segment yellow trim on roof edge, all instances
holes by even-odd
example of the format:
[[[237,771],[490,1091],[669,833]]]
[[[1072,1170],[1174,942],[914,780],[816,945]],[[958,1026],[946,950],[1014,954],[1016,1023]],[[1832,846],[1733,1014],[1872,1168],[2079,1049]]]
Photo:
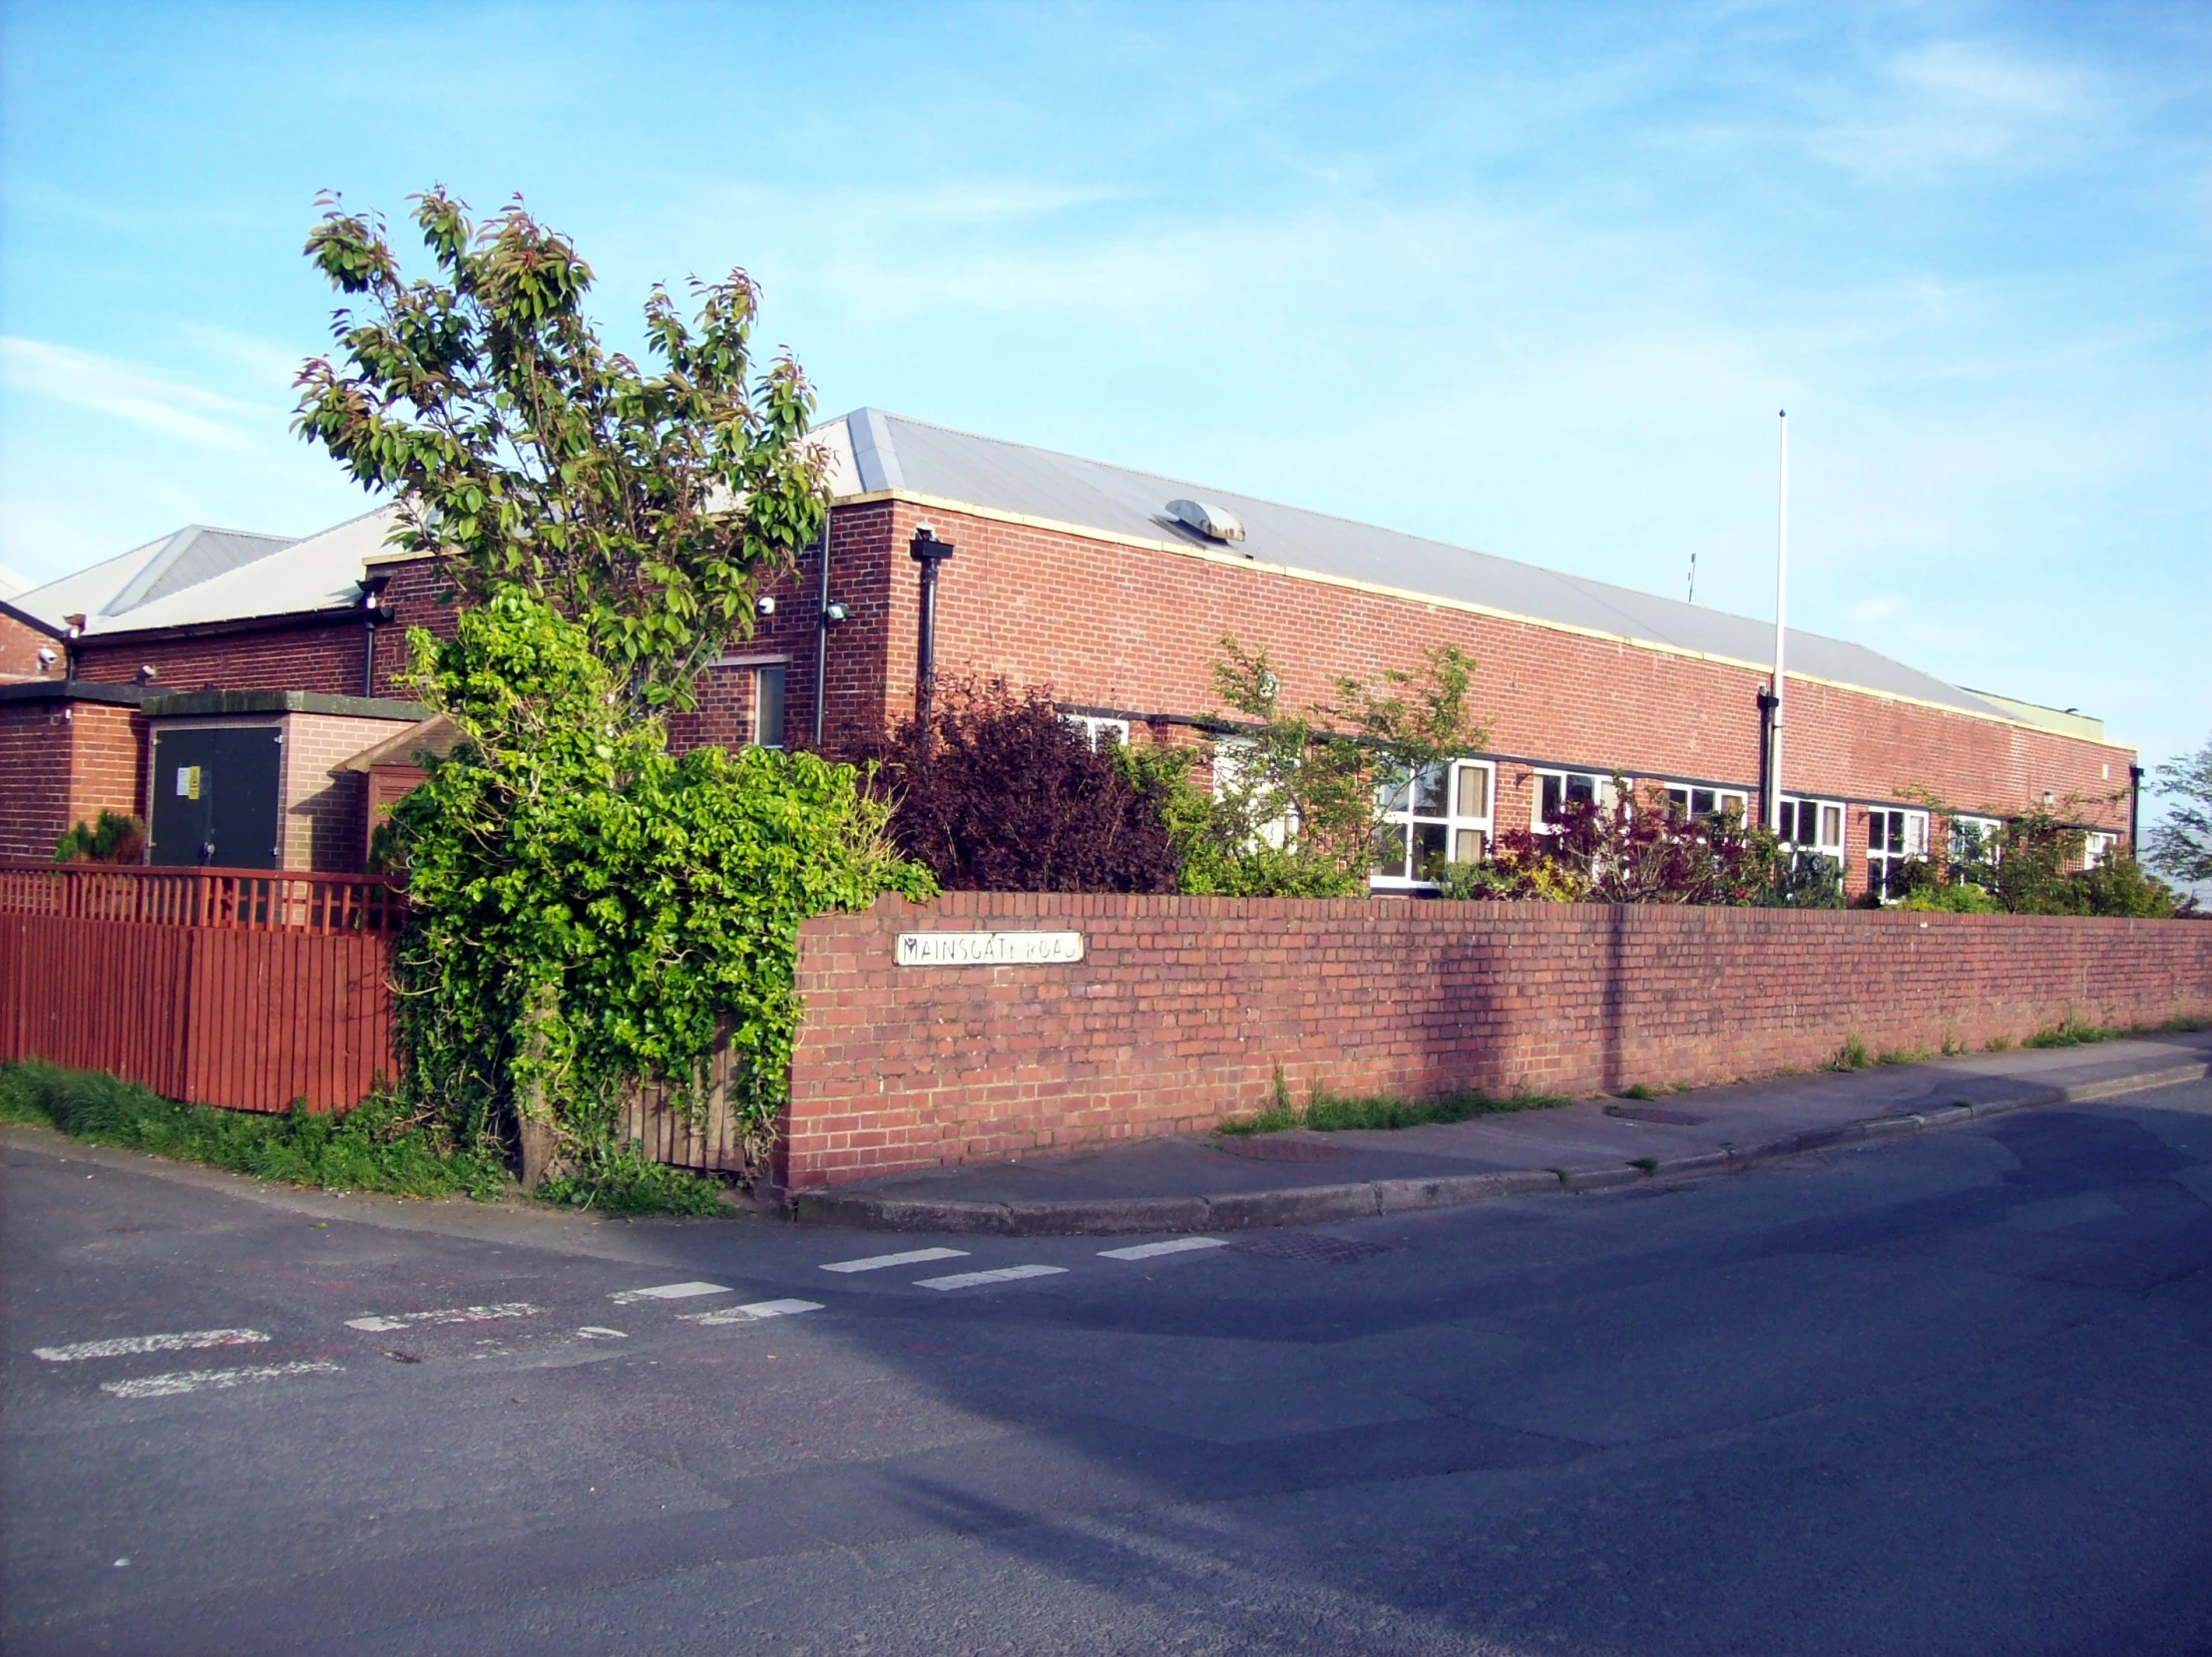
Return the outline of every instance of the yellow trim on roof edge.
[[[973,517],[1143,550],[1164,552],[1239,570],[1256,570],[1323,585],[1466,613],[1686,658],[1771,674],[1772,665],[1527,615],[1468,602],[1166,541],[1138,537],[900,489],[838,497],[833,505],[842,506],[891,501],[961,513]],[[1786,678],[1961,716],[2031,729],[2128,753],[2138,750],[2118,743],[2074,736],[2023,720],[1788,669]]]

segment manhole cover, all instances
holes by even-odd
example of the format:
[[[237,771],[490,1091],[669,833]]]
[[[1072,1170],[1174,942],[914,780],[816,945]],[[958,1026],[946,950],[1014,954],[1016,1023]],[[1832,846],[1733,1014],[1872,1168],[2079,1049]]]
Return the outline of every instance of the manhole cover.
[[[1315,1140],[1293,1138],[1277,1135],[1216,1137],[1210,1141],[1213,1147],[1227,1154],[1252,1159],[1286,1162],[1311,1163],[1329,1162],[1343,1159],[1348,1153],[1342,1148]]]
[[[1634,1103],[1617,1103],[1604,1106],[1607,1115],[1626,1120],[1664,1125],[1687,1126],[1703,1125],[1708,1119],[1704,1116],[1660,1106]]]
[[[1367,1257],[1392,1252],[1389,1245],[1350,1240],[1309,1233],[1269,1233],[1230,1245],[1233,1251],[1259,1256],[1325,1264],[1345,1264]]]

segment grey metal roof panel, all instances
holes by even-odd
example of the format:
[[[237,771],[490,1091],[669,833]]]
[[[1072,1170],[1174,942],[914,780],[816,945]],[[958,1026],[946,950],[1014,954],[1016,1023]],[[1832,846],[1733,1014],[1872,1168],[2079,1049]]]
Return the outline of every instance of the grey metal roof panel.
[[[102,612],[106,615],[119,615],[262,559],[294,543],[288,538],[194,525],[172,537],[164,552],[151,560]]]
[[[1772,659],[1773,624],[1435,541],[1194,483],[954,430],[866,408],[846,418],[848,430],[867,429],[873,447],[890,452],[893,472],[911,492],[1156,541],[1180,542],[1194,547],[1695,652],[1752,662]],[[1860,644],[1791,628],[1788,665],[1797,673],[1999,718],[2014,716],[1979,696]],[[1247,530],[1245,542],[1228,548],[1206,540],[1167,515],[1166,503],[1180,496],[1199,496],[1235,512]]]

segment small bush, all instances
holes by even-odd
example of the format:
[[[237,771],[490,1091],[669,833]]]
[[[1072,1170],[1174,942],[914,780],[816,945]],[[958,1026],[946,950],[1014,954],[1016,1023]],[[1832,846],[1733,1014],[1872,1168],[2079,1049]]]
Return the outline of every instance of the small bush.
[[[2118,1029],[2094,1026],[2069,1015],[2057,1026],[2029,1036],[2022,1045],[2032,1048],[2055,1048],[2097,1043],[2121,1038],[2129,1033]]]
[[[1095,751],[1087,735],[1057,712],[1048,689],[1015,690],[1003,679],[949,681],[939,686],[930,723],[908,722],[883,755],[882,783],[897,801],[888,827],[899,848],[950,890],[1165,893],[1175,891],[1180,863],[1164,820],[1166,777],[1118,762],[1113,744]]]
[[[58,837],[54,857],[56,863],[138,864],[144,861],[147,842],[145,823],[136,815],[103,809],[94,824],[78,823]]]
[[[387,1095],[377,1095],[343,1115],[294,1109],[272,1114],[181,1104],[103,1072],[78,1071],[30,1060],[0,1066],[0,1120],[48,1124],[78,1139],[219,1166],[257,1178],[323,1188],[426,1197],[463,1193],[478,1199],[497,1197],[508,1181],[497,1157],[483,1150],[455,1143]]]

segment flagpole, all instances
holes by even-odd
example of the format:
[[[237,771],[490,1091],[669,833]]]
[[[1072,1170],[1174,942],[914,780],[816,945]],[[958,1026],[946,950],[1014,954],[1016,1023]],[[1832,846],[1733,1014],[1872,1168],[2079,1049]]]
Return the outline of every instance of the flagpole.
[[[1776,612],[1769,758],[1771,777],[1768,789],[1769,827],[1778,837],[1783,833],[1782,813],[1787,582],[1789,457],[1786,409],[1778,414],[1780,434]]]

